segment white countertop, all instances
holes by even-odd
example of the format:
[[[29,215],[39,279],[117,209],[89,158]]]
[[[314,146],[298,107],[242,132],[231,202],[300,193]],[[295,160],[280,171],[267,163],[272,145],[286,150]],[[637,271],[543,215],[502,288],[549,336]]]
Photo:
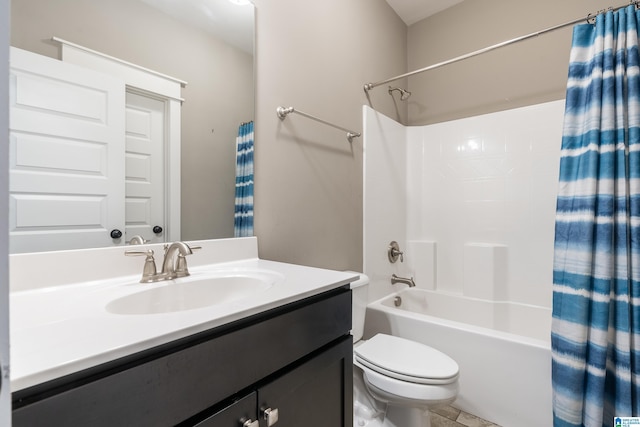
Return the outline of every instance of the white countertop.
[[[121,297],[160,286],[166,286],[167,282],[139,284],[140,274],[65,285],[19,290],[10,293],[11,373],[12,391],[16,391],[187,336],[200,332],[348,284],[358,277],[353,273],[328,270],[263,260],[254,257],[227,262],[197,265],[189,268],[193,275],[206,271],[267,271],[280,278],[271,288],[227,303],[183,311],[153,314],[113,314],[105,308],[108,302]]]

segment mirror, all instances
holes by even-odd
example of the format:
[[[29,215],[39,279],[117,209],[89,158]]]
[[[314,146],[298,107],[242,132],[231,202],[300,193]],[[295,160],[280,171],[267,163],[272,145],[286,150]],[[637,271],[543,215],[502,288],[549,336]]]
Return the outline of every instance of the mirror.
[[[180,190],[181,240],[190,240],[234,237],[234,219],[236,139],[239,124],[254,120],[254,6],[250,3],[239,6],[240,0],[101,0],[13,0],[11,4],[11,45],[52,58],[60,59],[60,45],[50,40],[57,37],[131,63],[188,82],[182,90],[181,135],[181,181]]]

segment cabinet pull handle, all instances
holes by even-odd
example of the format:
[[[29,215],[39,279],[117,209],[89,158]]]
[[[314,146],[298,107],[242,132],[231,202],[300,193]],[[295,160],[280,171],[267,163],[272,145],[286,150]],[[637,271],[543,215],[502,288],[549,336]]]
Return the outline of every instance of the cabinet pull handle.
[[[250,419],[245,421],[240,425],[243,427],[259,427],[259,423],[258,420],[253,421],[253,420]],[[242,423],[242,420],[241,421]]]
[[[271,427],[272,426],[278,422],[278,409],[267,408],[262,411],[262,415],[267,424],[267,427]]]

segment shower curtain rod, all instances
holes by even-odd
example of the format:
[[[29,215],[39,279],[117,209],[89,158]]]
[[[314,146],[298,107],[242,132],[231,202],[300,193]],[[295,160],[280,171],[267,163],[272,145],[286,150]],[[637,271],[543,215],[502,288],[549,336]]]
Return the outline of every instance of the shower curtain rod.
[[[367,83],[363,86],[366,94],[372,89],[390,82],[411,76],[470,58],[499,48],[535,37],[569,26],[577,24],[585,20],[588,23],[592,23],[595,16],[601,13],[609,11],[616,11],[632,5],[638,7],[640,0],[631,0],[627,5],[600,10],[594,15],[590,13],[586,18],[581,18],[560,24],[532,33],[525,35],[490,46],[435,64],[416,70],[375,83]]]
[[[350,143],[352,142],[353,138],[361,136],[361,133],[350,130],[334,124],[319,118],[307,113],[297,110],[293,107],[286,108],[279,105],[276,110],[278,117],[283,121],[286,117],[286,116],[292,113],[296,113],[308,118],[319,122],[337,129],[347,132],[347,138]]]

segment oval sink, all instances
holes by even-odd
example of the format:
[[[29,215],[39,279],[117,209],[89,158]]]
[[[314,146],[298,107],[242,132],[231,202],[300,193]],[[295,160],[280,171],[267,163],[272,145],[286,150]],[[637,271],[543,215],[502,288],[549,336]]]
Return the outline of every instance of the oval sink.
[[[121,297],[110,302],[106,306],[106,310],[111,313],[133,315],[166,313],[197,309],[238,300],[268,290],[276,283],[277,278],[261,274],[253,275],[236,274],[219,276],[201,275],[191,276],[170,281],[154,284],[154,288]],[[146,285],[140,283],[141,287]]]

